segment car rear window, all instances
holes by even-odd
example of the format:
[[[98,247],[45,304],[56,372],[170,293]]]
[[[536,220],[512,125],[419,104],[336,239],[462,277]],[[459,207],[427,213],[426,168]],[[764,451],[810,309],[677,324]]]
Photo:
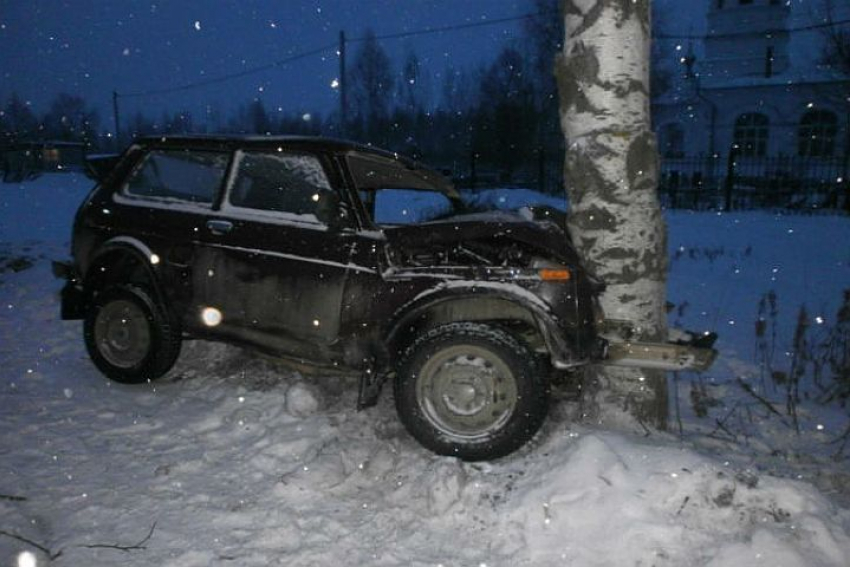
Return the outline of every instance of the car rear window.
[[[229,158],[229,153],[205,151],[175,151],[155,150],[148,153],[142,162],[131,175],[125,187],[125,193],[131,196],[209,204],[213,202],[226,171]]]

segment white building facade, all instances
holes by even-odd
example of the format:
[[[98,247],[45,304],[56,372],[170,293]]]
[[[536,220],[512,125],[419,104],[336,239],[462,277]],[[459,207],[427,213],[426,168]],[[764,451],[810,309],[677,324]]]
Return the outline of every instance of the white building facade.
[[[669,91],[653,101],[654,122],[662,158],[673,159],[702,156],[726,156],[733,147],[740,158],[790,157],[839,160],[850,153],[850,77],[821,63],[824,43],[823,26],[813,25],[811,13],[805,12],[804,3],[781,0],[709,0],[706,36],[701,46],[702,58],[682,57],[682,72]]]

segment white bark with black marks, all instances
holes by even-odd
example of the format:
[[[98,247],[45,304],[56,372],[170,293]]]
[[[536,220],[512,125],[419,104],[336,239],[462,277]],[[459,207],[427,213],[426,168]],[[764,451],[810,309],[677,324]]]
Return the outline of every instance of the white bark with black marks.
[[[638,339],[661,340],[666,336],[666,232],[657,196],[658,156],[649,115],[650,0],[562,0],[562,13],[565,20],[564,49],[555,62],[561,100],[561,122],[566,141],[565,182],[570,204],[568,227],[587,266],[609,285],[601,299],[607,318],[630,321],[638,328]],[[614,402],[641,423],[664,428],[666,421],[666,378],[664,373],[606,367],[592,370],[597,387],[588,388],[593,399],[590,413],[600,419],[612,420],[606,409]]]

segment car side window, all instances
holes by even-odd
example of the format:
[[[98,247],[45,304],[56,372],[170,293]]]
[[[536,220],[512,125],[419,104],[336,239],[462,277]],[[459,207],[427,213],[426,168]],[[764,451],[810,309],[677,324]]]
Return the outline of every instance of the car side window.
[[[225,175],[230,154],[221,152],[199,151],[176,151],[154,150],[147,154],[141,163],[130,176],[123,191],[127,196],[150,198],[157,200],[174,200],[204,204],[212,204]]]
[[[315,215],[322,191],[332,191],[328,177],[319,159],[314,155],[279,152],[243,152],[239,158],[235,180],[229,194],[229,204],[234,207],[264,211],[290,213],[297,215]]]

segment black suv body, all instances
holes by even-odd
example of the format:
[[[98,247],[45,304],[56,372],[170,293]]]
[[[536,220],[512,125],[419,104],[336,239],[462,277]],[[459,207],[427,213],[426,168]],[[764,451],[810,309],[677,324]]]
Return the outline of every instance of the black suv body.
[[[306,363],[354,370],[361,373],[361,403],[375,400],[384,377],[395,375],[395,399],[401,418],[414,436],[431,450],[468,459],[496,458],[518,448],[536,432],[546,414],[549,368],[568,369],[600,357],[605,344],[596,335],[596,295],[601,287],[582,267],[563,226],[563,214],[548,210],[523,209],[522,214],[472,211],[442,175],[398,155],[342,141],[309,138],[164,137],[139,140],[113,162],[77,212],[70,261],[57,269],[68,281],[62,292],[62,318],[83,319],[87,347],[95,364],[109,377],[122,382],[147,382],[167,372],[177,358],[182,338],[198,338],[238,343]]]

